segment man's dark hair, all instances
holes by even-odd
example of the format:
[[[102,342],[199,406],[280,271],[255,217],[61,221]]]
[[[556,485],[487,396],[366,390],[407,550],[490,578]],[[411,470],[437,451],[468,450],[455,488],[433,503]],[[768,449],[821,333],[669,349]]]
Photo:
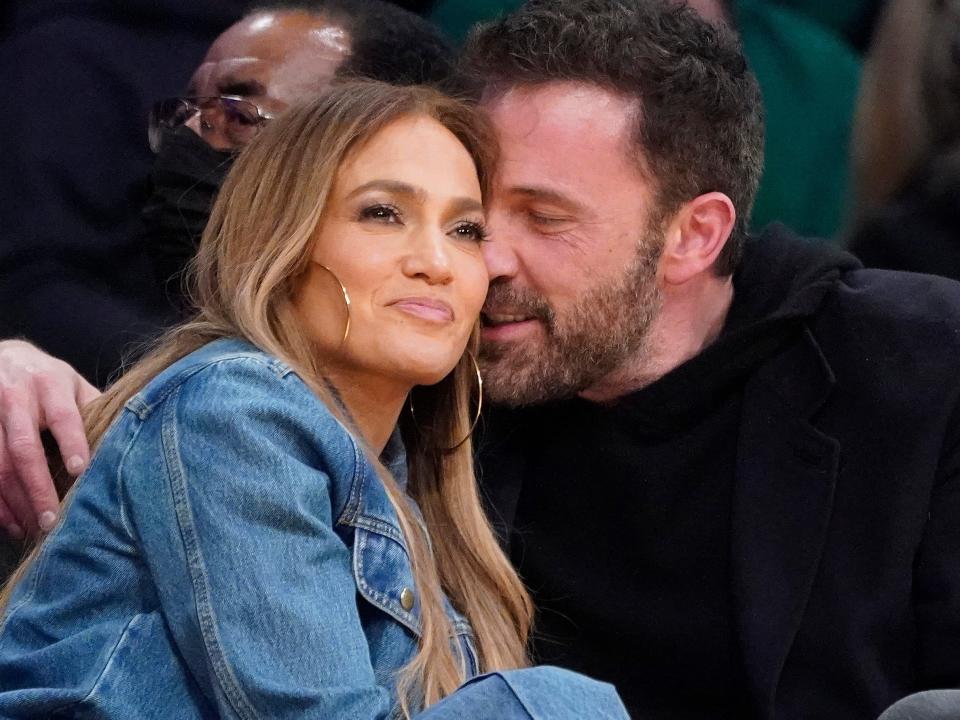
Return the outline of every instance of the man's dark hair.
[[[721,276],[733,273],[742,253],[748,220],[762,170],[763,128],[761,99],[756,79],[748,69],[738,40],[730,30],[709,24],[686,6],[664,0],[530,0],[521,10],[474,30],[468,41],[462,61],[462,75],[476,93],[492,98],[514,87],[564,81],[591,83],[638,101],[633,137],[641,170],[654,183],[660,214],[670,213],[695,196],[714,190],[729,195],[739,215],[731,237],[715,264],[715,271]]]
[[[338,76],[369,78],[400,85],[419,84],[444,85],[450,78],[453,66],[453,52],[437,27],[420,16],[390,3],[377,0],[280,0],[255,3],[247,14],[268,10],[301,11],[321,16],[341,25],[349,32],[351,39],[351,53],[337,72]]]

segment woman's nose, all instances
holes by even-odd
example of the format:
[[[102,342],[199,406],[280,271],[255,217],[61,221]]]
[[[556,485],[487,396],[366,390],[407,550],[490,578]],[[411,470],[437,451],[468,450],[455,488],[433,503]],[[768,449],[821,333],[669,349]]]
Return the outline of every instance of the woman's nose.
[[[441,229],[419,231],[411,237],[410,246],[404,258],[403,269],[408,276],[421,278],[431,284],[444,284],[450,282],[453,278],[453,274],[450,255],[450,240]]]

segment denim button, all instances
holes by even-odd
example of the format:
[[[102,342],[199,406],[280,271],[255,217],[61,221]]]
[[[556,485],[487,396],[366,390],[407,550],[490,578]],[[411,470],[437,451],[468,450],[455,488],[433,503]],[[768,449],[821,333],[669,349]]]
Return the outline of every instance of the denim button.
[[[400,602],[403,609],[409,612],[412,608],[415,600],[413,591],[409,587],[404,587],[400,594]]]

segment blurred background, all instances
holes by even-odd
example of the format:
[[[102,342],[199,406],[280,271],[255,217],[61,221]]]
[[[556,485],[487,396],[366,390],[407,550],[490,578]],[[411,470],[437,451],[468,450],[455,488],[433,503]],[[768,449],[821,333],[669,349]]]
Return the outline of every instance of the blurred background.
[[[118,364],[106,354],[100,323],[125,341],[138,338],[138,327],[152,325],[143,311],[144,288],[155,281],[135,238],[142,237],[141,212],[150,197],[154,158],[147,141],[147,116],[154,101],[180,95],[214,39],[250,9],[250,3],[233,0],[5,0],[0,9],[0,233],[0,337],[24,336],[57,356],[65,357],[102,386]],[[747,57],[762,86],[767,122],[766,167],[753,214],[754,229],[776,220],[820,241],[847,245],[869,265],[960,276],[960,245],[954,220],[960,200],[960,153],[954,152],[960,124],[960,0],[690,0],[690,4],[712,21],[726,23],[740,33]],[[519,6],[519,0],[408,0],[395,3],[437,25],[453,49],[461,43],[472,25]]]

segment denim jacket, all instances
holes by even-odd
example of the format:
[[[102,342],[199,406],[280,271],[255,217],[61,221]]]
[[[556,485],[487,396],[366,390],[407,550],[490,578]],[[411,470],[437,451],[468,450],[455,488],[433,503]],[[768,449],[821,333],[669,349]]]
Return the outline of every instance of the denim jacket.
[[[356,441],[289,367],[241,340],[225,339],[208,344],[165,370],[132,399],[102,441],[88,470],[78,481],[64,517],[13,594],[0,627],[0,717],[192,718],[387,718],[397,715],[396,674],[415,654],[420,626],[420,607],[405,542],[382,483]],[[621,718],[612,688],[553,668],[484,675],[421,715],[424,719],[461,718],[468,707],[476,718],[502,702],[496,717],[533,717],[538,702],[555,703],[558,695]],[[469,623],[446,604],[470,676],[477,672],[476,648]],[[402,445],[395,435],[382,458],[402,485],[407,475]]]

